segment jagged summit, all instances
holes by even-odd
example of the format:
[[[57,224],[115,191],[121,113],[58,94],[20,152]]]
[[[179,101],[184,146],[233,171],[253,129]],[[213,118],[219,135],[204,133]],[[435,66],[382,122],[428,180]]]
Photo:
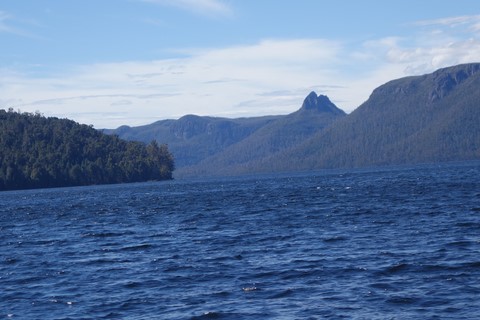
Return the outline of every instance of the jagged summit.
[[[336,114],[346,114],[334,104],[330,100],[326,95],[319,95],[317,96],[316,92],[312,91],[305,99],[300,110],[300,111],[305,110],[303,111],[310,110],[322,112],[328,112]]]

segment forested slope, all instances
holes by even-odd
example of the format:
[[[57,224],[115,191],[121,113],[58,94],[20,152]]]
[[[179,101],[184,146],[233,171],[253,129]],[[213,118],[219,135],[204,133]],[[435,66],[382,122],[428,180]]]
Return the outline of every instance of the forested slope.
[[[480,64],[466,64],[442,69],[430,74],[393,80],[377,88],[366,102],[346,117],[335,123],[326,130],[319,133],[304,143],[273,157],[266,159],[267,163],[274,163],[277,171],[306,170],[328,168],[346,168],[385,165],[407,164],[470,160],[480,159]],[[257,163],[254,170],[265,171],[266,163]]]
[[[114,130],[108,129],[102,130],[106,133],[111,134],[115,134],[124,139],[136,141],[148,142],[155,140],[163,144],[168,144],[170,150],[175,156],[177,168],[194,165],[211,156],[244,139],[260,128],[275,120],[281,116],[273,116],[231,119],[225,118],[190,115],[186,115],[177,120],[163,120],[150,124],[136,127],[122,126]]]
[[[252,167],[264,160],[300,144],[315,134],[321,131],[340,119],[346,116],[345,112],[332,103],[327,96],[321,95],[317,96],[316,92],[311,92],[305,99],[300,109],[295,112],[281,117],[265,125],[241,141],[206,159],[198,165],[180,169],[178,175],[234,175],[250,173]],[[275,172],[275,162],[265,162],[262,171]]]
[[[154,139],[175,146],[175,155],[180,164],[176,176],[232,175],[268,172],[287,172],[335,168],[343,168],[472,160],[480,159],[480,63],[471,63],[441,69],[429,74],[392,80],[374,90],[368,100],[347,116],[325,97],[310,93],[301,109],[289,115],[259,118],[227,119],[188,115],[177,120],[167,120],[143,127],[132,128],[122,127],[114,131],[124,138],[135,139],[141,136],[143,141]]]
[[[69,186],[131,182],[171,179],[174,166],[173,158],[166,146],[153,142],[148,145],[138,142],[128,142],[120,139],[116,136],[104,134],[86,125],[82,125],[70,120],[44,117],[39,114],[18,113],[11,111],[0,110],[0,190]]]

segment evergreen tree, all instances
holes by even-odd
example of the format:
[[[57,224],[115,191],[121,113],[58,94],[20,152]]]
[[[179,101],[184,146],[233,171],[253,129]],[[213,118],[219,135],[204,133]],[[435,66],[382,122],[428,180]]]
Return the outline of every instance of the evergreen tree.
[[[46,118],[38,113],[20,113],[11,110],[0,110],[0,190],[103,184],[172,179],[172,173],[174,169],[174,160],[166,145],[159,145],[154,141],[147,146],[143,143],[123,140],[114,135],[106,135],[87,125],[81,125],[71,120],[54,118]]]

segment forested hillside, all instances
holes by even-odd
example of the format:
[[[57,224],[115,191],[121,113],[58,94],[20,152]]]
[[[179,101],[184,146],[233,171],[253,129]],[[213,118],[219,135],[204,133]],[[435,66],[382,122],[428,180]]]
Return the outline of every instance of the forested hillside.
[[[287,172],[333,168],[343,168],[472,160],[480,159],[480,63],[472,63],[442,69],[430,74],[409,77],[393,80],[375,89],[367,101],[350,114],[346,115],[325,96],[318,96],[313,92],[307,96],[300,110],[288,115],[274,117],[231,119],[201,117],[189,115],[177,120],[167,120],[136,128],[124,127],[111,131],[127,139],[157,140],[161,142],[175,145],[175,155],[181,164],[176,172],[177,177],[211,175],[233,175],[266,172]]]
[[[0,109],[0,190],[103,184],[171,179],[174,166],[173,158],[166,145],[159,145],[155,141],[148,145],[138,142],[127,142],[113,135],[106,135],[86,125],[82,125],[70,120],[44,117],[39,114],[20,113]]]
[[[256,163],[251,171],[264,171],[274,163],[276,171],[307,170],[329,168],[347,168],[371,166],[474,160],[480,159],[480,63],[462,65],[441,69],[431,74],[404,78],[391,81],[377,88],[366,102],[346,117],[335,123],[326,130],[319,133],[304,143],[282,153]]]
[[[251,172],[251,164],[255,165],[264,159],[269,158],[290,148],[301,144],[317,133],[322,131],[333,123],[346,116],[345,112],[332,103],[327,96],[321,95],[317,96],[316,92],[311,92],[305,99],[300,109],[295,112],[281,117],[265,125],[241,141],[228,147],[214,155],[206,159],[198,165],[180,169],[178,173],[180,176],[185,175],[199,175],[203,174],[228,175],[232,175],[243,174]],[[274,171],[269,165],[275,166],[275,163],[265,163],[264,171]]]
[[[161,143],[168,144],[170,150],[175,156],[177,168],[194,165],[211,156],[244,139],[260,128],[281,117],[282,116],[273,116],[231,119],[226,118],[191,115],[186,115],[177,120],[163,120],[147,125],[135,127],[122,126],[114,130],[102,130],[108,134],[116,134],[124,139],[135,141],[149,142],[155,140]]]
[[[311,92],[305,99],[300,109],[290,114],[286,115],[231,119],[225,118],[186,115],[177,120],[163,120],[148,125],[136,127],[123,126],[113,130],[102,130],[106,133],[119,135],[123,139],[143,141],[150,141],[154,139],[161,143],[166,143],[175,156],[177,169],[176,176],[209,174],[222,175],[232,175],[248,172],[250,164],[300,144],[335,121],[345,116],[345,112],[338,108],[324,95],[317,96],[316,92]]]
[[[341,117],[323,130],[319,130],[305,139],[299,139],[289,147],[277,152],[261,152],[259,149],[272,151],[267,147],[257,144],[258,140],[246,139],[238,145],[227,149],[228,157],[218,155],[204,160],[200,165],[179,170],[181,175],[225,175],[248,174],[266,172],[285,172],[339,168],[356,168],[360,167],[472,160],[480,159],[480,64],[466,64],[442,69],[430,74],[403,78],[391,81],[375,89],[368,100],[347,116]],[[224,159],[246,159],[245,155],[253,152],[263,156],[253,157],[236,165]],[[291,131],[285,125],[285,132],[278,131],[277,136]],[[259,130],[254,136],[263,131]]]

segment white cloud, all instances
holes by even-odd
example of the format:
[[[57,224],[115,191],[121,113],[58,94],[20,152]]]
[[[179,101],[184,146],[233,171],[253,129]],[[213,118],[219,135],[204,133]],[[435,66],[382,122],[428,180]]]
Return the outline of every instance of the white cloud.
[[[472,31],[478,28],[480,21],[480,15],[468,16],[454,17],[418,22],[414,24],[427,28],[418,33],[411,39],[396,39],[396,41],[383,41],[380,46],[383,46],[389,63],[404,66],[406,74],[428,72],[447,66],[471,62],[480,62],[480,34]]]
[[[242,116],[287,113],[293,111],[298,107],[312,85],[319,84],[332,85],[335,81],[333,66],[341,49],[339,43],[318,39],[298,39],[296,40],[267,40],[252,45],[206,50],[192,50],[187,58],[88,65],[77,68],[66,73],[44,78],[32,78],[17,73],[5,74],[0,81],[0,96],[10,99],[14,97],[22,97],[13,107],[28,111],[34,111],[38,109],[45,114],[68,117],[72,114],[76,115],[75,120],[93,124],[97,127],[113,127],[123,124],[137,125],[152,122],[157,119],[179,117],[188,113],[207,115]],[[126,116],[120,119],[115,112],[115,119],[111,119],[107,116],[94,120],[78,116],[84,113],[90,114],[100,110],[119,112]],[[284,94],[278,97],[261,94],[279,90],[288,90],[295,93],[286,98]],[[247,105],[245,101],[253,101]]]
[[[176,7],[180,9],[192,12],[198,14],[212,16],[227,16],[231,15],[233,11],[228,5],[223,2],[219,0],[144,0],[142,1],[160,5]]]
[[[1,108],[13,107],[32,112],[38,110],[48,116],[67,117],[86,124],[93,124],[98,128],[113,128],[124,124],[137,125],[151,123],[159,119],[176,118],[186,114],[193,114],[232,117],[290,113],[299,108],[305,96],[313,89],[320,94],[326,94],[341,108],[349,112],[364,102],[376,87],[394,78],[431,72],[439,68],[461,63],[478,62],[480,55],[480,38],[470,31],[477,22],[477,18],[450,19],[422,24],[411,37],[389,37],[368,41],[360,47],[354,47],[349,43],[324,39],[267,39],[254,44],[219,48],[207,48],[183,50],[180,58],[151,61],[132,61],[86,65],[47,77],[41,78],[6,70],[0,70],[0,96],[2,100]],[[464,21],[461,28],[451,29],[450,25]]]
[[[422,26],[445,26],[453,28],[461,26],[474,26],[480,24],[480,15],[470,15],[468,16],[460,16],[443,18],[439,19],[427,20],[423,20],[413,23],[413,25]]]

